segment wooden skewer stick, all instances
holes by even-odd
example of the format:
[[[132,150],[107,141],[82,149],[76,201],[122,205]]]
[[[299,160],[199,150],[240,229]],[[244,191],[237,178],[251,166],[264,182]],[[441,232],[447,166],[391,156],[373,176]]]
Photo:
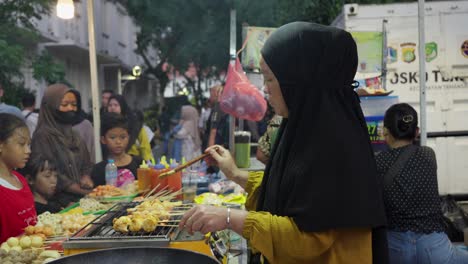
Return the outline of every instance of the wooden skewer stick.
[[[146,194],[144,198],[146,198],[152,195],[153,192],[156,191],[156,190],[160,185],[161,184],[157,184],[151,191]]]
[[[144,198],[145,200],[150,197],[158,197],[158,194],[159,196],[161,192],[166,191],[165,189],[169,187],[167,186],[166,186],[160,190],[160,191],[153,195],[151,194],[161,185],[159,184],[153,188]]]
[[[209,153],[205,153],[191,160],[186,163],[175,168],[167,172],[163,173],[159,175],[159,178],[164,178],[173,174],[188,167],[197,162],[210,155]],[[217,151],[217,148],[216,149]]]
[[[160,198],[163,197],[167,195],[170,195],[172,191],[170,190],[162,190],[153,196],[156,198]]]
[[[171,216],[183,215],[187,212],[185,211],[181,211],[179,212],[169,212],[170,217]],[[159,220],[162,221],[164,220]],[[168,220],[171,221],[173,220]]]
[[[182,194],[182,190],[178,190],[178,191],[170,193],[166,195],[158,197],[161,201],[170,200],[174,198],[176,196],[180,194]]]

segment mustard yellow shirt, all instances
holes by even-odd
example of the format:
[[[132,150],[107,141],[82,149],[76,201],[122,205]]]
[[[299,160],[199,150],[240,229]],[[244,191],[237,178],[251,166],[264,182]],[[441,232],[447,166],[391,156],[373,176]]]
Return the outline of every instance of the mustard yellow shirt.
[[[354,264],[358,263],[363,264],[372,263],[372,251],[371,228],[363,228],[335,229],[322,232],[304,232],[300,231],[292,218],[273,215],[267,212],[261,212],[249,211],[244,223],[244,228],[242,234],[250,243],[254,252],[259,252],[271,263],[309,263],[332,264],[336,263],[345,264]],[[248,195],[246,205],[247,210],[255,210],[259,193],[259,189],[263,176],[263,172],[250,172],[246,188]]]
[[[153,157],[151,147],[149,142],[148,137],[144,129],[145,128],[142,128],[139,133],[136,141],[129,150],[128,154],[141,157],[142,158],[147,161],[152,159]]]

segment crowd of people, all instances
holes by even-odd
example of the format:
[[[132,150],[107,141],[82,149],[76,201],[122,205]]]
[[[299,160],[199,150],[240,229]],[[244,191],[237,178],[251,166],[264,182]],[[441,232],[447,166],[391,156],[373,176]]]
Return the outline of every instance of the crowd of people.
[[[95,158],[94,133],[93,126],[82,106],[82,100],[80,92],[63,84],[54,84],[47,87],[37,110],[34,94],[26,94],[22,100],[23,111],[13,106],[2,103],[0,109],[0,199],[9,205],[0,209],[0,242],[9,237],[19,235],[27,225],[35,224],[37,215],[46,211],[55,213],[77,202],[84,196],[91,192],[95,186],[106,184],[105,169],[108,159],[112,159],[117,167],[119,176],[125,179],[136,180],[137,170],[142,161],[154,162],[151,140],[156,137],[154,131],[145,125],[143,112],[130,108],[122,95],[116,94],[111,90],[103,90],[102,97],[100,139],[104,160],[96,163]],[[169,131],[173,141],[179,143],[172,146],[179,149],[168,153],[180,163],[183,157],[190,160],[202,153],[202,138],[200,129],[205,125],[200,120],[198,109],[189,104],[180,106],[180,119]],[[206,115],[207,108],[205,104],[204,118],[209,119]],[[4,92],[1,88],[0,95]]]
[[[143,115],[129,107],[124,97],[106,89],[102,95],[100,139],[105,160],[95,164],[93,133],[92,125],[82,108],[80,92],[62,84],[53,84],[46,89],[37,114],[34,110],[34,96],[23,97],[24,111],[0,103],[0,199],[4,205],[0,208],[0,242],[11,236],[19,235],[27,225],[35,224],[37,214],[46,211],[56,212],[79,200],[96,186],[105,184],[106,158],[113,159],[120,173],[135,178],[138,165],[144,160],[153,160],[151,141],[159,134],[162,141],[172,138],[172,155],[176,160],[191,159],[205,152],[210,154],[212,164],[217,166],[227,178],[241,185],[248,194],[245,210],[208,206],[195,206],[182,217],[179,226],[193,232],[207,233],[229,228],[248,239],[252,252],[250,263],[468,263],[468,252],[453,246],[445,233],[437,180],[437,164],[435,154],[431,148],[414,144],[419,134],[417,113],[409,104],[395,104],[385,112],[383,133],[389,149],[374,156],[358,96],[354,91],[353,80],[357,67],[357,47],[351,35],[341,29],[304,22],[295,22],[280,27],[269,38],[262,49],[260,63],[269,102],[275,112],[259,140],[258,159],[267,165],[264,172],[250,172],[239,169],[226,146],[228,125],[227,115],[221,112],[216,102],[223,86],[215,86],[200,111],[187,102],[180,107],[180,118],[155,135],[145,125]]]

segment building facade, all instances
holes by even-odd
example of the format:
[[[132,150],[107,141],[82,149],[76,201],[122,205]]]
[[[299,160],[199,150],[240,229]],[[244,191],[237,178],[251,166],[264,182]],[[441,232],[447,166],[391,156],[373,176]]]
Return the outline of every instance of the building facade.
[[[89,54],[88,27],[87,0],[74,1],[75,11],[74,18],[67,20],[57,17],[54,7],[49,16],[45,16],[40,20],[33,20],[34,24],[42,36],[42,40],[37,46],[36,52],[40,53],[46,49],[56,60],[64,65],[66,70],[66,78],[76,89],[80,91],[83,99],[83,108],[86,112],[91,110],[91,88]],[[143,60],[133,51],[137,48],[136,39],[137,33],[139,29],[121,4],[105,0],[100,1],[94,1],[95,33],[98,73],[98,82],[99,90],[107,89],[118,90],[119,70],[121,74],[129,74],[134,65],[143,65]],[[150,80],[143,80],[124,82],[123,94],[129,99],[129,104],[136,108],[142,109],[151,105],[155,98],[157,90],[154,86],[158,83]],[[36,91],[38,104],[47,85],[44,81],[38,81],[32,78],[32,69],[25,69],[23,72],[25,76],[25,86]],[[151,60],[157,60],[156,51],[149,56]]]

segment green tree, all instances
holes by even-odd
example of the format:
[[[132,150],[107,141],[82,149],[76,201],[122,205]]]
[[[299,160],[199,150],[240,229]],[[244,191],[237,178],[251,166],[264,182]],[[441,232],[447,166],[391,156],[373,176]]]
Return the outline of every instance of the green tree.
[[[255,26],[277,27],[288,22],[301,20],[325,24],[329,24],[340,11],[344,3],[352,2],[347,0],[220,0],[115,0],[124,5],[135,22],[140,27],[140,31],[137,35],[137,47],[136,51],[145,60],[145,73],[152,75],[160,81],[160,94],[163,94],[169,80],[167,71],[174,68],[183,73],[189,65],[193,65],[197,71],[197,78],[186,76],[187,84],[194,94],[198,103],[201,95],[201,83],[208,78],[215,76],[226,69],[229,57],[230,8],[235,8],[237,12],[237,18],[238,40],[240,40],[242,27],[245,23]],[[361,3],[375,3],[398,2],[402,1],[378,0],[354,1]],[[150,53],[151,48],[157,49],[157,58],[152,57]],[[168,64],[174,67],[164,67]],[[241,41],[236,43],[240,47]]]
[[[226,68],[229,58],[229,16],[230,8],[229,1],[224,0],[210,1],[186,0],[174,0],[156,1],[143,0],[139,1],[119,1],[126,6],[129,13],[140,28],[137,38],[137,47],[136,51],[145,61],[145,73],[152,75],[160,81],[160,93],[163,94],[169,80],[168,75],[168,69],[176,69],[186,77],[187,85],[195,96],[198,102],[202,94],[201,85],[204,79],[219,75],[219,72]],[[195,67],[197,74],[196,79],[184,74],[189,66]],[[158,52],[158,58],[151,58],[150,48],[156,48]],[[172,67],[166,68],[165,65],[171,65]]]
[[[35,48],[40,39],[37,30],[35,29],[31,19],[41,19],[42,16],[50,14],[51,6],[57,2],[54,0],[31,0],[27,1],[9,0],[0,1],[0,82],[3,86],[6,92],[2,100],[10,104],[19,105],[22,96],[26,91],[23,82],[23,75],[21,71],[21,67],[34,69],[34,78],[39,79],[44,79],[48,82],[51,81],[61,81],[65,75],[61,75],[63,66],[57,64],[47,56],[47,54],[36,55]],[[57,77],[55,80],[51,76]]]
[[[297,21],[308,21],[327,25],[331,23],[341,10],[343,5],[348,3],[369,4],[395,3],[398,2],[415,2],[412,0],[259,0],[255,1],[241,0],[236,0],[236,6],[237,12],[240,23],[244,22],[253,26],[277,27],[290,22]]]

